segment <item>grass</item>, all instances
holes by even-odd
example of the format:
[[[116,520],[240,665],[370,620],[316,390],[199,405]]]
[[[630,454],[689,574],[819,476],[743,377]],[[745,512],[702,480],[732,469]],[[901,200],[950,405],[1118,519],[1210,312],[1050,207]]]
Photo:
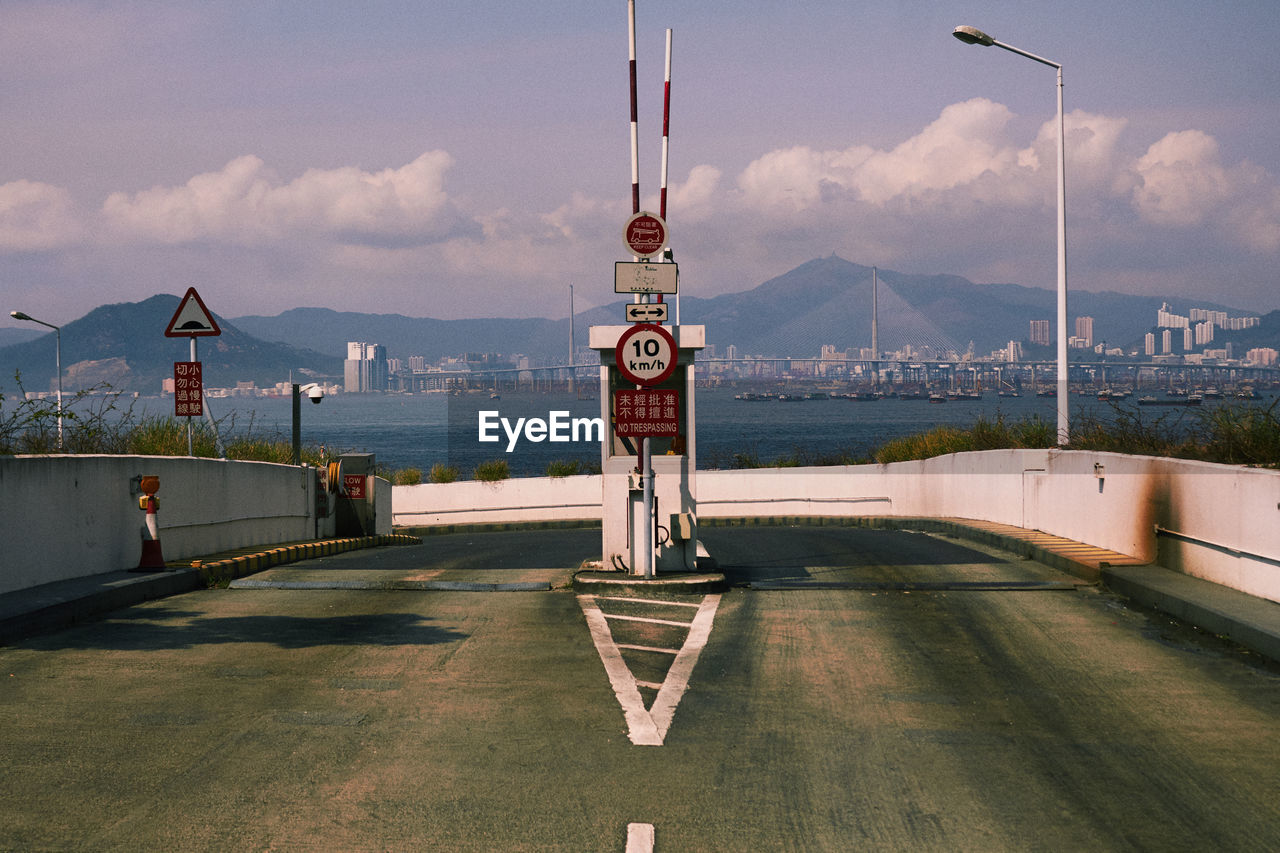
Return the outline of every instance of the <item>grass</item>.
[[[460,474],[459,470],[455,467],[441,463],[435,463],[432,467],[429,473],[429,483],[450,483],[454,482],[459,478]]]
[[[498,482],[510,478],[510,468],[506,459],[495,459],[479,463],[474,470],[473,479],[484,482]]]
[[[570,459],[566,460],[554,460],[549,463],[546,470],[546,477],[563,477],[601,473],[601,467],[599,462],[589,462],[578,459]]]
[[[0,390],[0,455],[50,453],[188,456],[188,421],[171,416],[135,415],[132,402],[122,406],[123,394],[101,385],[65,396],[62,409],[63,437],[61,450],[58,441],[58,407],[55,399],[27,399],[19,374],[14,378],[20,392],[11,399]],[[191,455],[198,457],[270,462],[289,464],[293,462],[292,439],[256,434],[252,420],[246,429],[237,431],[234,414],[217,422],[217,430],[206,420],[191,421]],[[317,467],[325,463],[325,452],[316,445],[302,445],[302,461]],[[224,446],[219,448],[218,433],[229,436]]]

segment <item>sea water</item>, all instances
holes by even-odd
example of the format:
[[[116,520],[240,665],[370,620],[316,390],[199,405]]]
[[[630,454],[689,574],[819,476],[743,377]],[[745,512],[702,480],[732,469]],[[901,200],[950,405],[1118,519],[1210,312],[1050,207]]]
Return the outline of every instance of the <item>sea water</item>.
[[[600,401],[570,394],[503,391],[499,397],[488,392],[407,394],[342,394],[325,397],[319,405],[302,401],[301,431],[304,444],[323,446],[328,453],[372,452],[383,469],[420,468],[425,474],[436,463],[455,466],[466,479],[481,461],[507,459],[512,476],[540,476],[554,460],[574,460],[599,465],[599,436],[579,428],[576,440],[552,441],[552,425],[560,423],[560,437],[569,437],[572,421],[601,418]],[[787,402],[777,400],[749,401],[737,399],[738,390],[700,388],[695,392],[696,456],[699,469],[733,467],[738,456],[768,462],[787,456],[803,462],[840,455],[856,459],[865,458],[886,441],[943,425],[970,426],[980,417],[1018,420],[1036,416],[1056,426],[1056,399],[1031,396],[1001,398],[991,392],[979,400],[951,400],[941,405],[918,399],[885,398],[871,402],[834,397]],[[290,398],[211,398],[212,415],[224,424],[233,419],[236,431],[250,427],[256,437],[290,439],[292,418]],[[1072,419],[1087,415],[1106,416],[1109,406],[1090,397],[1071,397]],[[526,429],[534,419],[542,421],[545,428]],[[485,422],[490,440],[481,441]]]

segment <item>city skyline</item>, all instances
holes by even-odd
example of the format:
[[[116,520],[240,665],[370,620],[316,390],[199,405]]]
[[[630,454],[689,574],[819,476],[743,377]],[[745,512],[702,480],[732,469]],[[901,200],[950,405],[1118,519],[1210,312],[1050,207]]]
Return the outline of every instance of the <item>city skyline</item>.
[[[611,301],[611,264],[626,257],[620,231],[630,209],[625,3],[566,2],[516,8],[486,0],[453,10],[373,2],[352,13],[340,3],[96,5],[73,3],[17,2],[0,7],[0,64],[5,74],[6,155],[0,165],[0,326],[15,308],[59,325],[82,315],[87,303],[134,301],[195,286],[220,316],[275,313],[298,304],[362,311],[383,303],[418,317],[566,316],[571,283],[580,309]],[[1054,288],[1053,72],[1005,52],[966,46],[950,36],[963,23],[1064,64],[1066,116],[1070,288],[1205,299],[1262,314],[1280,307],[1280,103],[1270,48],[1280,24],[1261,2],[1234,2],[1205,15],[1200,4],[1170,1],[1158,14],[1091,1],[1069,6],[963,2],[900,11],[818,1],[777,16],[771,4],[747,3],[717,10],[642,0],[637,4],[641,192],[645,208],[657,208],[665,28],[674,30],[669,221],[684,292],[704,296],[740,291],[827,253],[919,274],[954,273],[974,281]],[[1230,57],[1207,46],[1232,44]]]

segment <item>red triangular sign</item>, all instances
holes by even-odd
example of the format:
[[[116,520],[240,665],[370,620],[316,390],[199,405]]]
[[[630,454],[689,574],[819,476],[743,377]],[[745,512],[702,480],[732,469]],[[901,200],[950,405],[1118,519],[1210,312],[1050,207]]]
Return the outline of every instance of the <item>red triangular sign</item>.
[[[165,336],[174,337],[219,336],[221,331],[211,312],[206,307],[194,287],[190,287],[182,299],[178,308],[164,332]]]

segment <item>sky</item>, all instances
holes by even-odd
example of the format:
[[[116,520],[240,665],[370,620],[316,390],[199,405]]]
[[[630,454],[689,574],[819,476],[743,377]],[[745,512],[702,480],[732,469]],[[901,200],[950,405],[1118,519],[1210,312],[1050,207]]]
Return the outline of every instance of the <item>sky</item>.
[[[577,310],[613,301],[613,262],[630,259],[621,234],[632,207],[626,0],[363,2],[31,2],[0,0],[0,326],[17,326],[12,309],[61,325],[99,306],[195,288],[219,316],[270,315],[298,306],[440,318],[568,316],[571,284]],[[1064,66],[1069,289],[1208,299],[1254,314],[1280,309],[1280,27],[1272,2],[1169,0],[1162,3],[807,0],[801,4],[636,0],[641,207],[658,211],[666,29],[673,30],[667,221],[684,295],[710,296],[747,290],[814,258],[829,256],[912,274],[957,274],[976,282],[1056,288],[1056,77],[1053,69],[996,47],[967,46],[950,35],[962,23]]]

